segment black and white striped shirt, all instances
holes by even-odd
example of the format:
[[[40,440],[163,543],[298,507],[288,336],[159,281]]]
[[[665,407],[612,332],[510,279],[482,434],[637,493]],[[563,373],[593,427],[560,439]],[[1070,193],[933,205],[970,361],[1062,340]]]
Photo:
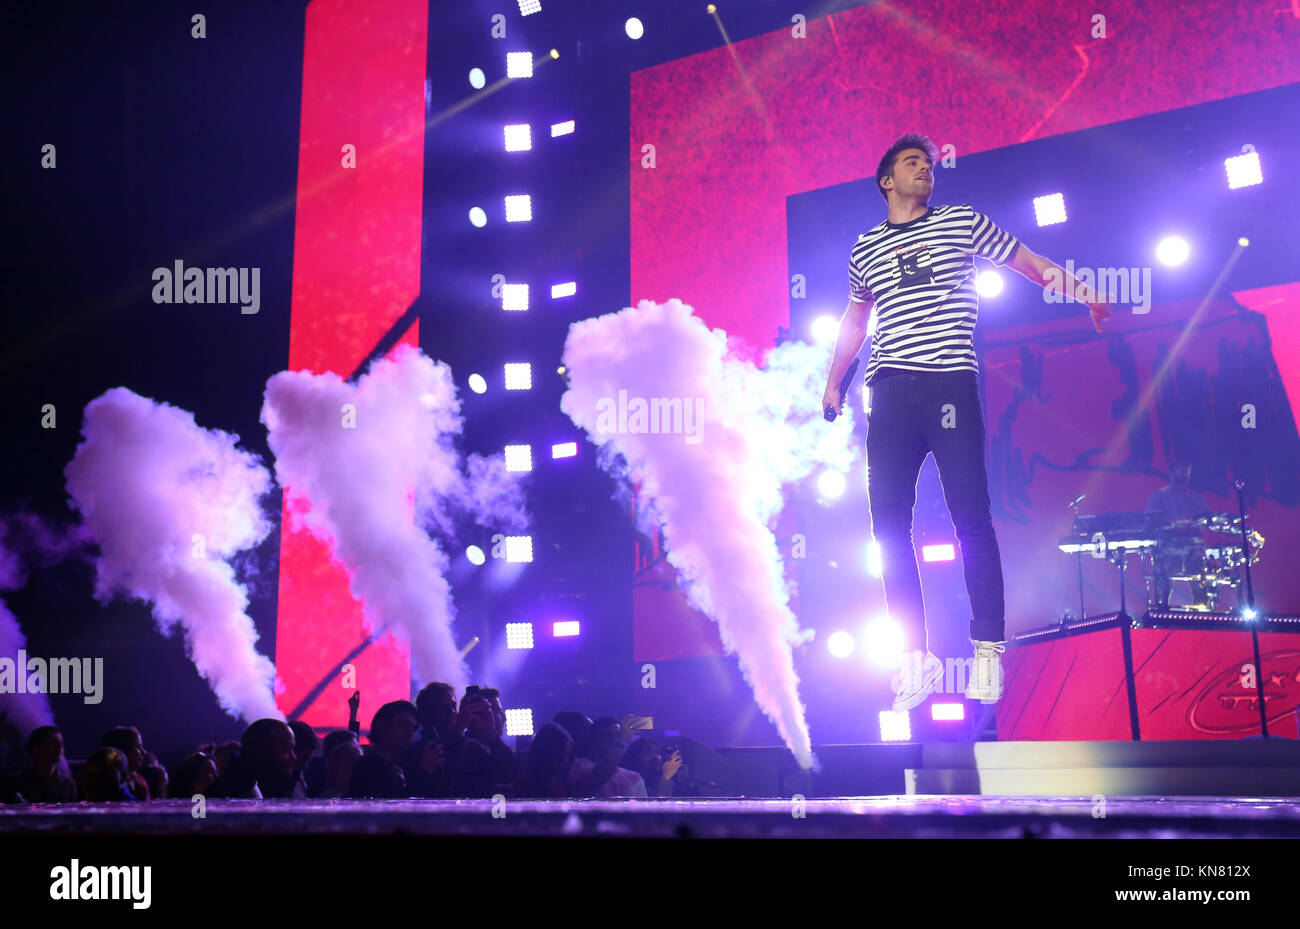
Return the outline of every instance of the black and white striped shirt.
[[[979,255],[1001,266],[1012,258],[1020,242],[968,205],[931,207],[919,218],[899,225],[885,221],[860,236],[850,252],[850,299],[860,303],[874,300],[876,325],[864,379],[869,383],[881,367],[920,371],[978,370],[972,339],[978,310],[973,256]]]

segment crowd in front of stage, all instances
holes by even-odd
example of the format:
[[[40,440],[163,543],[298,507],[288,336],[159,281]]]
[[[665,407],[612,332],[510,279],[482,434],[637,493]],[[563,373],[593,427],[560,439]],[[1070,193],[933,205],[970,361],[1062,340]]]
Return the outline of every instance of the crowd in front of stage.
[[[682,764],[678,754],[663,759],[659,745],[647,737],[634,738],[614,716],[592,720],[581,712],[562,712],[536,732],[521,760],[504,739],[505,715],[496,690],[470,686],[459,702],[451,685],[433,682],[420,691],[415,702],[393,700],[375,712],[363,749],[357,717],[359,694],[352,694],[350,727],[320,735],[305,722],[263,718],[246,727],[239,742],[203,745],[168,771],[144,745],[140,730],[130,726],[111,729],[74,779],[70,774],[61,731],[54,725],[39,726],[26,736],[28,764],[12,771],[0,766],[0,803],[139,802],[165,798],[435,798],[489,798],[499,795],[522,798],[643,797],[673,795],[673,779]]]

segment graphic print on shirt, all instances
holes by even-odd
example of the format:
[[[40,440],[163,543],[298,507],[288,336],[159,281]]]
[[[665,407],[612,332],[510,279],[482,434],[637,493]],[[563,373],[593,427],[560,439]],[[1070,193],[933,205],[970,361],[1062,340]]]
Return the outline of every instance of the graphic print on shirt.
[[[884,221],[860,236],[851,249],[849,267],[850,301],[871,302],[875,325],[864,378],[869,385],[880,366],[913,371],[979,371],[972,338],[978,311],[974,258],[982,258],[1000,266],[1010,261],[1019,245],[1017,238],[968,205],[930,207],[922,217],[897,226]]]
[[[894,266],[892,270],[895,286],[905,287],[923,284],[931,284],[935,281],[930,251],[925,242],[914,242],[896,248],[893,253]]]

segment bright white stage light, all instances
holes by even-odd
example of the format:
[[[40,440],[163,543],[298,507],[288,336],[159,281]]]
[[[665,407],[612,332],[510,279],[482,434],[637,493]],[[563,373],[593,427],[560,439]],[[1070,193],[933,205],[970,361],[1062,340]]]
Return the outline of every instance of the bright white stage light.
[[[486,84],[486,76],[482,69],[475,67],[469,73],[469,82],[474,89],[483,89]]]
[[[1254,608],[1246,607],[1242,611],[1242,616],[1247,620],[1254,620],[1258,614]]]
[[[525,390],[531,388],[531,364],[526,363],[508,363],[504,365],[505,385],[505,390]]]
[[[507,536],[505,540],[506,544],[506,562],[511,563],[531,563],[533,559],[532,536]]]
[[[479,207],[470,208],[469,214],[469,218],[472,224],[476,227],[481,228],[485,226],[487,222],[487,217],[485,211]]]
[[[532,470],[531,446],[524,444],[506,445],[504,449],[504,459],[507,472],[527,472]]]
[[[505,197],[506,222],[517,222],[532,221],[531,196],[526,195],[511,195]]]
[[[1257,152],[1250,152],[1225,159],[1225,166],[1229,188],[1236,189],[1241,187],[1258,185],[1262,183],[1262,170]]]
[[[572,281],[553,285],[551,289],[551,295],[552,299],[556,299],[576,295],[576,282]]]
[[[529,124],[512,124],[504,126],[504,135],[505,151],[510,152],[531,150],[532,146],[531,135],[531,128]]]
[[[531,708],[510,708],[504,710],[505,720],[505,735],[510,736],[534,736],[533,714]]]
[[[533,60],[531,52],[507,52],[507,78],[531,78],[533,74]]]
[[[849,657],[854,649],[855,643],[851,634],[842,630],[837,630],[828,637],[827,644],[828,650],[833,657],[840,659]]]
[[[1167,236],[1158,243],[1156,250],[1157,257],[1160,262],[1168,266],[1178,266],[1185,263],[1190,253],[1190,247],[1186,240],[1178,236]]]
[[[955,560],[955,546],[951,543],[946,543],[942,544],[936,544],[924,545],[922,548],[922,559],[926,562],[949,561]]]
[[[575,120],[568,120],[551,125],[551,136],[555,137],[575,133]]]
[[[903,630],[898,623],[888,616],[881,616],[869,620],[864,627],[862,637],[864,651],[872,663],[885,668],[900,668],[904,645]]]
[[[874,307],[869,314],[866,333],[868,338],[874,336],[877,326],[877,316]]]
[[[556,637],[571,637],[580,635],[580,623],[575,620],[569,620],[567,621],[556,621],[553,625],[553,635]]]
[[[976,288],[980,296],[991,298],[1000,294],[1004,288],[1004,280],[997,271],[986,270],[978,273],[976,280]]]
[[[964,705],[960,703],[931,703],[931,716],[933,720],[940,721],[959,721],[964,719]]]
[[[471,545],[466,548],[466,556],[471,563],[475,565],[481,565],[485,563],[486,557],[482,549],[479,546]]]
[[[866,564],[868,572],[875,577],[881,577],[883,570],[883,565],[881,549],[878,541],[872,540],[868,542],[866,549]]]
[[[820,474],[817,481],[818,492],[823,498],[834,499],[843,495],[846,483],[844,473],[833,469],[827,469]]]
[[[1034,198],[1033,202],[1037,223],[1040,227],[1064,222],[1067,219],[1063,195],[1058,193]]]
[[[504,284],[502,288],[503,310],[510,311],[526,311],[529,306],[529,284]]]
[[[821,315],[814,319],[811,325],[811,331],[814,341],[820,344],[833,344],[837,337],[839,329],[839,320],[832,315]]]
[[[552,458],[576,457],[576,442],[569,442],[556,444],[552,445]]]
[[[506,623],[506,636],[507,648],[514,650],[530,649],[534,647],[533,624],[528,622]]]
[[[486,392],[487,387],[486,380],[480,375],[475,373],[470,375],[467,381],[469,387],[475,394],[482,394]]]
[[[625,30],[627,35],[634,40],[640,39],[644,34],[644,27],[642,22],[636,17],[632,17],[627,20],[625,24]]]
[[[541,11],[542,8],[540,0],[518,0],[518,4],[519,10],[522,16],[527,16]]]
[[[907,711],[884,710],[879,712],[879,718],[881,741],[888,742],[892,741],[903,742],[911,740],[910,715]]]

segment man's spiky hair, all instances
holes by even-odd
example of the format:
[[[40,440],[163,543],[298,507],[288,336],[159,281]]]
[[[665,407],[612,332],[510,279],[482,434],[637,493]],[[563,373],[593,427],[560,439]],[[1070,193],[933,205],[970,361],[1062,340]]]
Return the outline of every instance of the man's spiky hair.
[[[936,144],[925,135],[915,134],[905,134],[897,139],[883,155],[878,166],[875,177],[876,188],[883,198],[888,200],[888,191],[881,186],[881,181],[886,177],[892,176],[895,162],[900,153],[908,149],[919,149],[926,153],[932,164],[937,163],[939,154]]]

